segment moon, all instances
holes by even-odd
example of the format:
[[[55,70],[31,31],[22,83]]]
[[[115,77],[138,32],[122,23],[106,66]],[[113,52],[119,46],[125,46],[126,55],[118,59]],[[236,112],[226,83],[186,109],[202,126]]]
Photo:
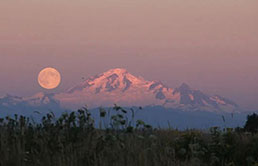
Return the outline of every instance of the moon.
[[[40,86],[46,89],[53,89],[58,87],[61,81],[61,76],[59,72],[54,68],[49,67],[47,68],[43,68],[45,69],[41,70],[38,76],[38,82]]]

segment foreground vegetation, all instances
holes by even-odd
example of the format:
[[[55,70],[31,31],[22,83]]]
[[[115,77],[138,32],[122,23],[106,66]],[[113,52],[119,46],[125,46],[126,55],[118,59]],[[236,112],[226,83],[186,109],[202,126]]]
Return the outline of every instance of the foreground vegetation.
[[[131,110],[130,118],[126,116],[129,111],[115,105],[114,110],[117,113],[111,115],[107,110],[100,109],[101,120],[97,129],[94,124],[94,120],[89,112],[86,108],[78,110],[78,112],[66,113],[56,119],[54,114],[50,113],[43,117],[41,123],[32,122],[34,120],[21,116],[12,118],[8,117],[0,120],[0,166],[103,166],[196,166],[208,165],[211,166],[249,166],[258,165],[258,135],[255,130],[250,130],[253,132],[247,132],[243,129],[239,128],[235,129],[220,129],[216,127],[211,128],[209,132],[194,130],[180,131],[173,129],[161,130],[163,129],[154,129],[149,125],[140,120],[134,120],[133,110]],[[252,119],[253,115],[248,118]],[[248,127],[253,126],[249,124]]]

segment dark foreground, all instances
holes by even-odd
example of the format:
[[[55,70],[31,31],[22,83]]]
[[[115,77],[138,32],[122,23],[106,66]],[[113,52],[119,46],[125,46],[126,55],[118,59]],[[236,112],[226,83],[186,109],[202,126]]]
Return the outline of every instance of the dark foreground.
[[[210,131],[200,131],[194,130],[180,131],[172,129],[165,130],[159,129],[154,129],[150,126],[139,120],[134,121],[133,116],[129,119],[126,115],[127,111],[119,107],[114,107],[117,113],[111,116],[107,119],[108,113],[104,110],[100,110],[100,116],[104,120],[99,122],[98,129],[95,128],[94,121],[87,109],[80,110],[76,113],[64,114],[58,119],[51,113],[42,118],[41,124],[37,123],[30,119],[23,117],[5,118],[0,120],[0,166],[102,166],[185,166],[199,166],[203,165],[218,166],[251,166],[258,165],[258,134],[253,134],[245,132],[240,129],[232,129],[230,128],[221,130],[216,127],[211,128]]]

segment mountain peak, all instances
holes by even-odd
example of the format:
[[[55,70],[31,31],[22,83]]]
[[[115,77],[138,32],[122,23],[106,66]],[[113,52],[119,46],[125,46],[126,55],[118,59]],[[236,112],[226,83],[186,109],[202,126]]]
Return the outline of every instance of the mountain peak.
[[[123,68],[114,68],[95,76],[90,78],[86,80],[82,83],[68,90],[68,93],[72,93],[76,91],[82,91],[88,89],[95,91],[95,93],[100,93],[98,92],[105,91],[110,92],[119,89],[124,91],[128,90],[131,86],[132,85],[145,84],[149,81],[145,81],[142,77],[138,77],[131,74],[125,69]]]
[[[159,81],[150,81],[146,80],[142,77],[133,75],[123,68],[114,68],[95,76],[88,79],[72,88],[68,90],[68,93],[62,93],[55,95],[55,99],[59,101],[64,105],[71,108],[75,108],[84,105],[86,102],[90,107],[107,106],[111,106],[115,103],[124,106],[131,106],[162,105],[168,107],[175,108],[179,108],[183,107],[185,109],[192,108],[190,109],[197,108],[200,110],[214,110],[218,111],[223,110],[231,110],[236,108],[236,105],[234,103],[222,98],[216,97],[211,96],[203,93],[201,91],[192,89],[188,84],[182,83],[180,87],[176,88],[170,88],[165,86]]]
[[[125,69],[123,68],[113,68],[115,69],[111,69],[104,73],[115,74],[119,74],[117,75],[126,74],[129,72]]]
[[[180,92],[182,90],[183,91],[187,90],[191,90],[190,86],[188,84],[184,83],[183,82],[179,88]]]

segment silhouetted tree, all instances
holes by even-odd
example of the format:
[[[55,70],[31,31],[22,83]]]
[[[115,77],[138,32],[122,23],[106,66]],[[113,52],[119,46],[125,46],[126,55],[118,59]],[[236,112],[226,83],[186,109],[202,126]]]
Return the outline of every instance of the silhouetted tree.
[[[253,115],[249,115],[248,114],[246,123],[244,127],[245,131],[251,132],[253,133],[257,133],[258,131],[258,115],[255,113],[251,114]]]

